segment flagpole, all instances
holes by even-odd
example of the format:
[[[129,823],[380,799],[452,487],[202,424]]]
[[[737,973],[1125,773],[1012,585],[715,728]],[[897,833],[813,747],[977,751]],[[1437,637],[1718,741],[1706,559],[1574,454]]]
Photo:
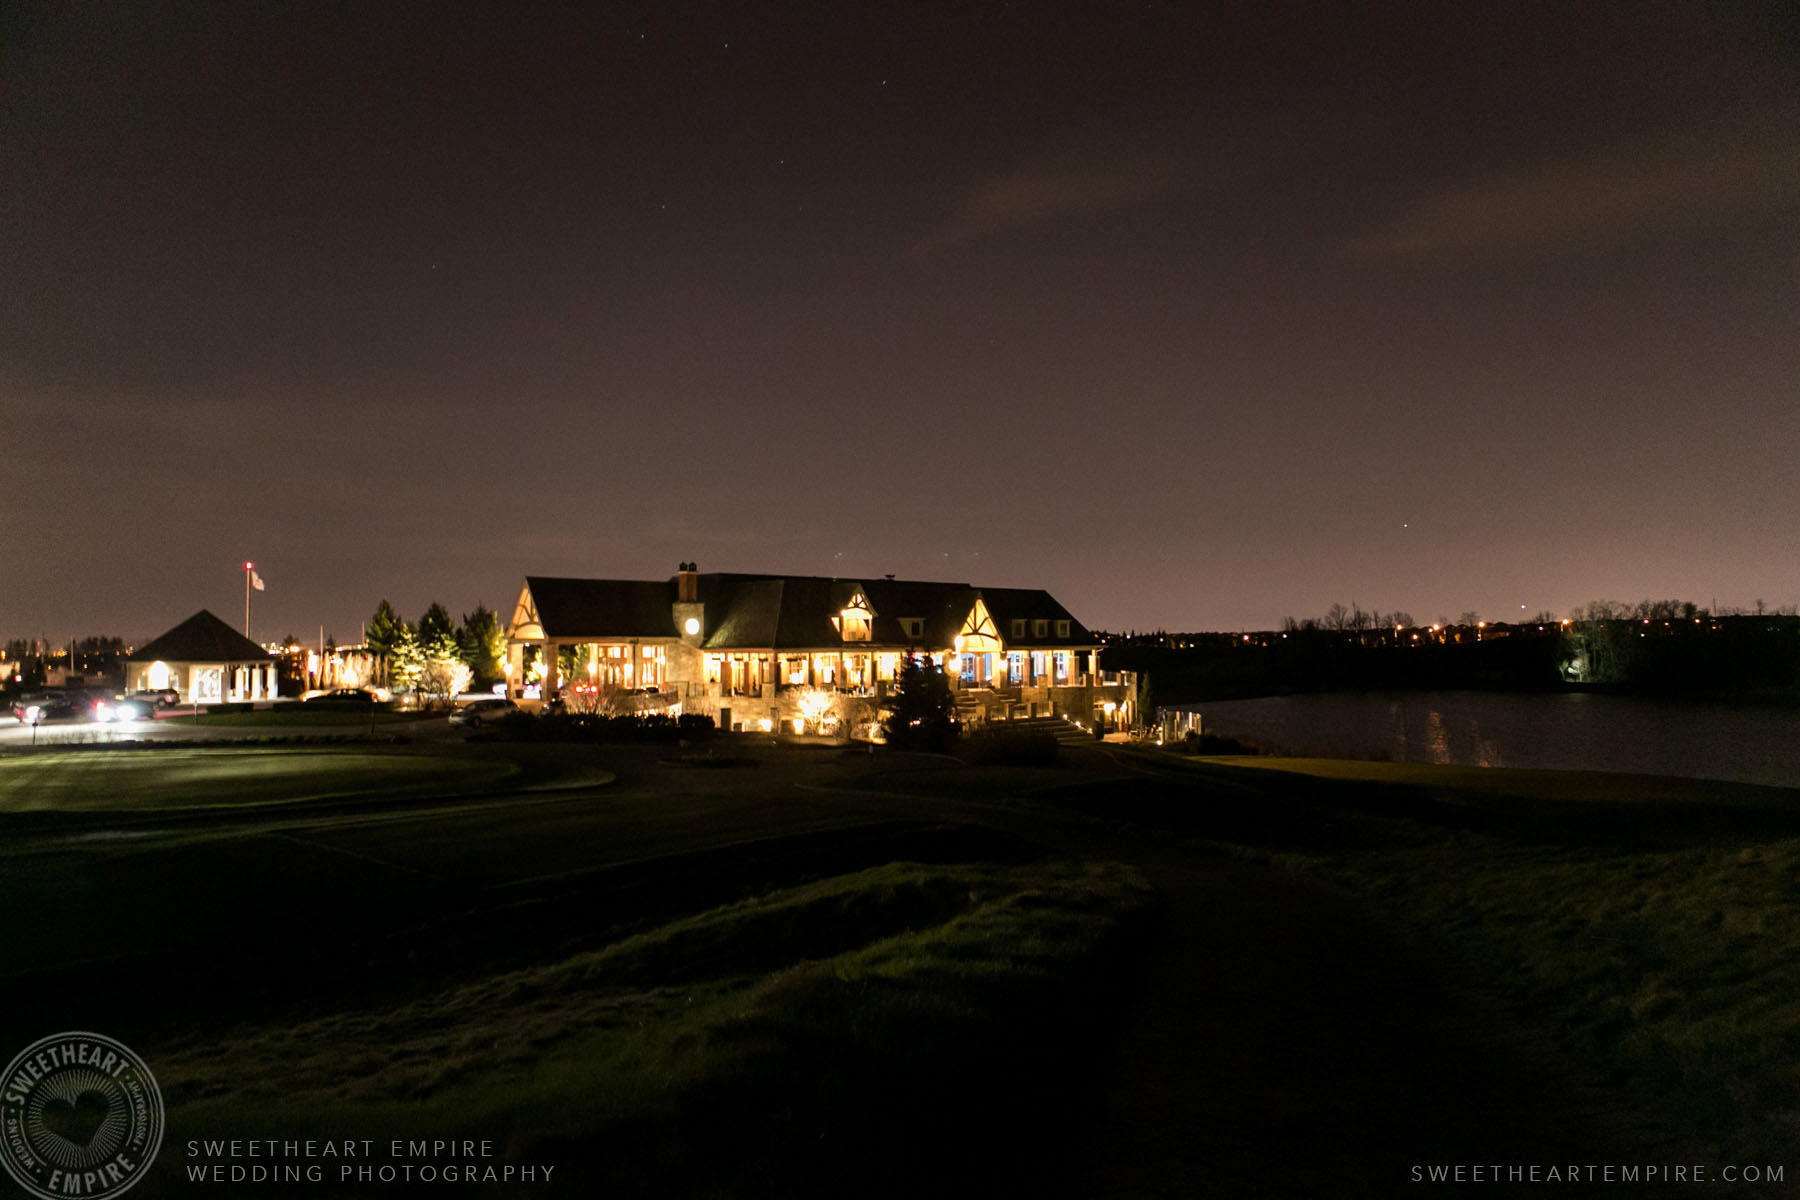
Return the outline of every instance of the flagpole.
[[[245,561],[244,566],[245,610],[245,637],[250,638],[250,582],[253,565],[250,561]]]

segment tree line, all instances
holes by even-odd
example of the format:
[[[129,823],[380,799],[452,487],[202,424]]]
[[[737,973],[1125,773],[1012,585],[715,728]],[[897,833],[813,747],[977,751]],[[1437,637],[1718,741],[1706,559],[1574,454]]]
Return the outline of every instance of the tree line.
[[[1800,612],[1795,604],[1773,607],[1762,599],[1755,600],[1751,606],[1721,606],[1716,611],[1692,601],[1643,599],[1634,603],[1604,600],[1595,600],[1571,610],[1571,621],[1590,622],[1617,620],[1662,620],[1774,615],[1793,616]]]
[[[504,635],[497,615],[480,603],[457,624],[443,605],[435,600],[415,622],[407,622],[384,597],[367,624],[363,643],[382,668],[391,691],[419,693],[434,698],[447,698],[473,689],[485,690],[503,677]]]

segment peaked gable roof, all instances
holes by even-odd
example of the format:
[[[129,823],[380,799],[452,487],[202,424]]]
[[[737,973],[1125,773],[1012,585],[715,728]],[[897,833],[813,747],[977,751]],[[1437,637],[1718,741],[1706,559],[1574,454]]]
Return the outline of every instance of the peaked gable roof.
[[[987,632],[1004,643],[1038,646],[1092,646],[1098,641],[1047,592],[1039,589],[981,588],[958,582],[727,573],[697,574],[696,589],[706,613],[705,649],[714,650],[826,649],[846,645],[836,619],[859,596],[872,612],[870,639],[857,645],[950,647],[973,613],[984,607],[992,618]],[[680,636],[673,615],[678,580],[640,581],[528,576],[511,629],[537,628],[523,636],[559,639],[670,638]],[[1068,636],[1038,635],[1030,624],[1025,638],[1012,637],[1011,621],[1017,619],[1071,622]],[[906,622],[921,621],[919,634],[912,635]]]
[[[995,622],[1001,637],[1007,641],[1036,645],[1090,646],[1099,644],[1099,640],[1060,603],[1043,589],[981,588],[980,594]],[[1016,620],[1036,621],[1043,620],[1050,622],[1048,634],[1041,637],[1034,634],[1032,625],[1028,623],[1023,639],[1013,637],[1011,623]],[[1067,636],[1055,637],[1055,621],[1070,621],[1070,631]]]
[[[225,663],[267,661],[274,657],[209,611],[203,609],[165,633],[129,655],[127,661],[154,661],[196,663]]]
[[[949,646],[973,605],[975,590],[965,583],[882,579],[868,581],[865,593],[877,614],[873,624],[873,640],[877,642]],[[919,637],[910,637],[902,621],[919,620],[923,622]]]
[[[703,577],[701,594],[708,608],[710,630],[704,644],[709,648],[774,648],[780,623],[786,581],[781,579],[726,579],[715,576],[710,579]]]
[[[674,581],[640,581],[528,576],[526,582],[539,624],[548,638],[605,637],[671,637],[677,634],[671,606],[676,594]]]

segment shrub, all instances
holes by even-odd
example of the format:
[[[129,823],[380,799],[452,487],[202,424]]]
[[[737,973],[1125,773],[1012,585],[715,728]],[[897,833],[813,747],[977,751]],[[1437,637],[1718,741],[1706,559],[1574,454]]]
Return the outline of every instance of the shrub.
[[[611,716],[582,713],[559,713],[540,715],[518,712],[508,714],[494,724],[494,731],[502,740],[631,744],[663,744],[708,739],[716,732],[713,718],[701,714],[684,714],[676,718],[661,714]]]
[[[1003,728],[988,727],[964,735],[960,749],[961,756],[970,763],[980,765],[1032,766],[1053,764],[1058,759],[1058,742],[1053,734],[1043,731],[1010,731]]]
[[[1251,755],[1257,753],[1253,747],[1236,739],[1217,735],[1202,733],[1190,730],[1184,737],[1183,746],[1186,753],[1198,755],[1220,756],[1229,755]]]

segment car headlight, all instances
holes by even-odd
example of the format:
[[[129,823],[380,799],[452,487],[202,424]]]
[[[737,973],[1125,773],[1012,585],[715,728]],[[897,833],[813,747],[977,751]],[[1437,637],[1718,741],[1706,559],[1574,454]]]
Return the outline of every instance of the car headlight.
[[[35,723],[39,720],[41,713],[41,707],[34,705],[27,708],[25,714],[26,722]]]

